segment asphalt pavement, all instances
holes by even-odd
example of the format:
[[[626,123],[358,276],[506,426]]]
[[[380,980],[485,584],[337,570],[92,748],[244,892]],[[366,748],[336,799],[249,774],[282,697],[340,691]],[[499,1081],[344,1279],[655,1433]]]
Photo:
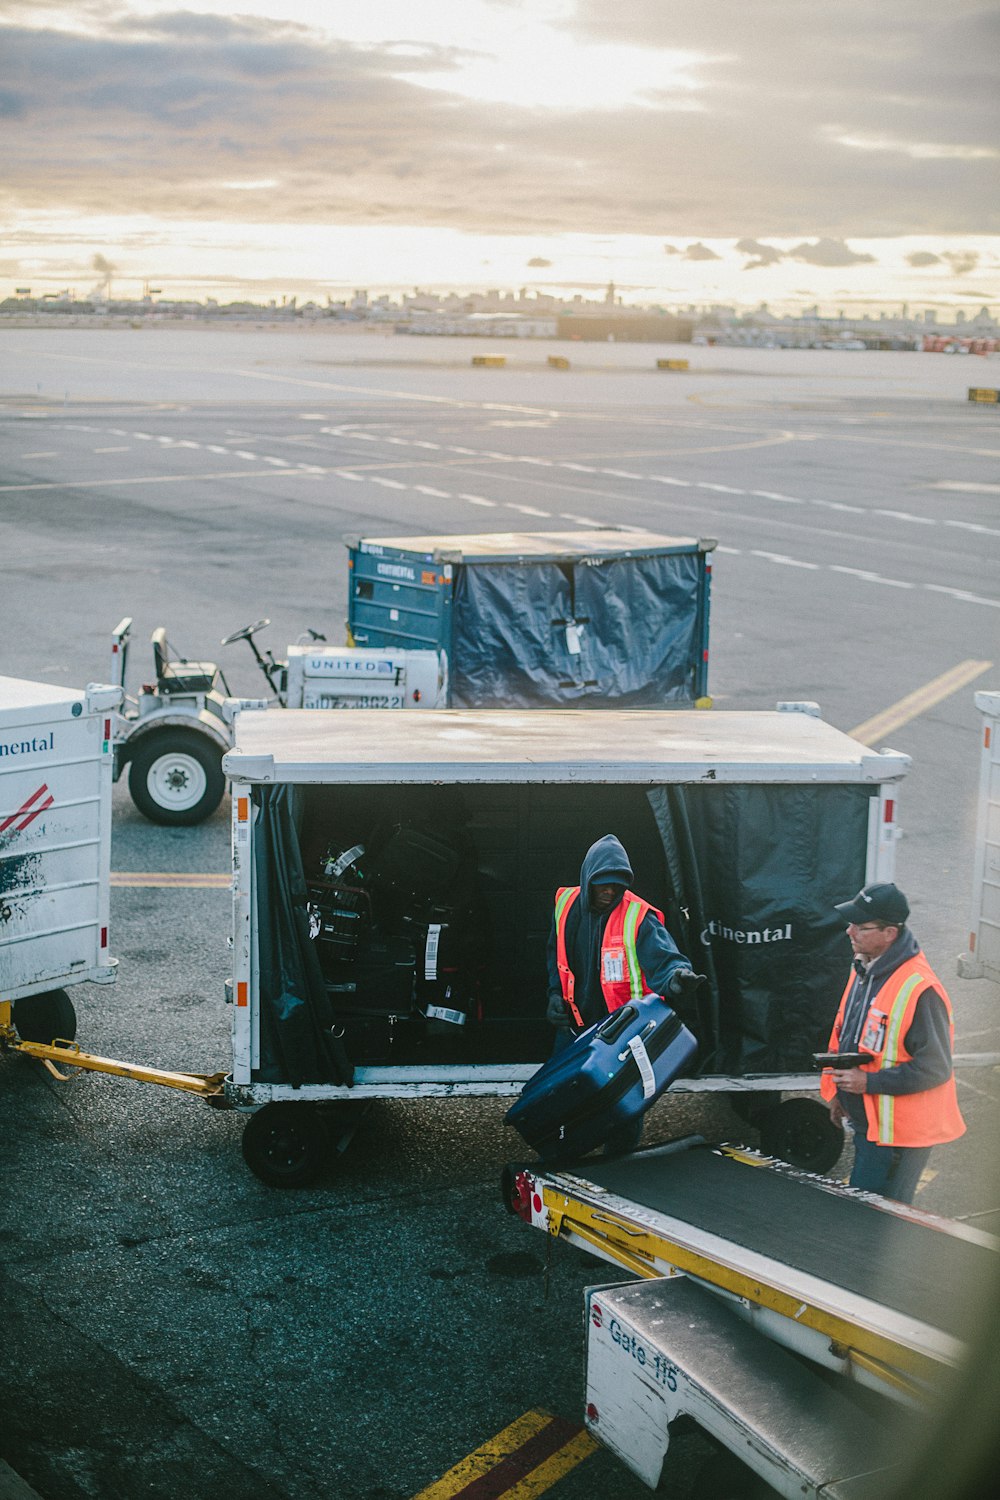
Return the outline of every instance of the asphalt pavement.
[[[276,656],[308,626],[341,643],[346,613],[346,536],[626,526],[715,539],[710,686],[718,710],[771,708],[779,700],[816,700],[828,722],[850,731],[934,682],[944,685],[875,741],[913,757],[900,792],[897,879],[911,897],[912,925],[955,1000],[958,1052],[1000,1051],[996,985],[954,977],[968,938],[981,727],[972,692],[1000,686],[1000,415],[965,401],[968,386],[998,384],[991,362],[934,355],[572,345],[568,372],[545,365],[567,345],[517,344],[504,370],[471,369],[471,340],[165,328],[6,332],[0,363],[0,673],[74,686],[108,677],[111,627],[133,616],[132,687],[153,673],[148,637],[158,624],[186,657],[219,660],[235,693],[264,690],[246,645],[219,646],[227,633],[265,615]],[[347,1151],[314,1188],[279,1194],[256,1181],[240,1158],[241,1118],[167,1091],[85,1074],[60,1083],[23,1057],[0,1058],[0,1127],[6,1188],[0,1222],[7,1339],[0,1350],[6,1426],[0,1454],[48,1500],[220,1495],[308,1500],[406,1500],[533,1408],[581,1420],[582,1287],[621,1278],[599,1262],[534,1235],[500,1205],[500,1168],[524,1150],[503,1124],[504,1100],[386,1103],[373,1108]],[[75,990],[80,1039],[95,1052],[201,1073],[228,1066],[228,891],[115,886],[111,948],[121,961],[116,985]],[[959,1075],[968,1136],[935,1154],[918,1206],[996,1229],[997,1071],[978,1067]],[[229,856],[228,803],[197,829],[160,829],[142,819],[120,783],[114,793],[113,870],[120,872],[225,872]],[[655,1109],[647,1135],[746,1136],[724,1101],[668,1096]],[[632,1500],[649,1492],[602,1449],[558,1478],[555,1500]],[[678,1443],[676,1493],[683,1495],[701,1450]],[[655,371],[666,352],[690,358],[689,372]]]

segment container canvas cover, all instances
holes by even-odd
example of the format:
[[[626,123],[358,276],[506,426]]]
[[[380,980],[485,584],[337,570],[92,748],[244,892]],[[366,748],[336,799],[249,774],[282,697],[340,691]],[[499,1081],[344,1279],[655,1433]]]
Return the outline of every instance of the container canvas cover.
[[[811,1070],[811,1053],[825,1046],[852,959],[843,921],[832,905],[864,884],[871,788],[860,785],[759,785],[665,786],[651,790],[649,798],[663,842],[672,894],[664,915],[678,945],[709,980],[699,991],[697,1015],[684,1016],[700,1040],[702,1070],[742,1075],[749,1072]]]
[[[693,700],[694,668],[700,637],[701,554],[693,551],[649,556],[532,563],[529,568],[501,562],[459,569],[455,587],[451,702],[456,707],[535,707],[547,705],[623,708]]]

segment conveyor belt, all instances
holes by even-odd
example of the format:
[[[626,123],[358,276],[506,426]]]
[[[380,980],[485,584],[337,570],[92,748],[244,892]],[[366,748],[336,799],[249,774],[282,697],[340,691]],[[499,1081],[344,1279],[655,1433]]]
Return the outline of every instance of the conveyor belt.
[[[918,1220],[894,1215],[851,1195],[829,1192],[801,1179],[726,1156],[704,1145],[670,1154],[642,1154],[616,1160],[591,1159],[567,1171],[654,1212],[667,1215],[911,1317],[964,1341],[975,1331],[976,1305],[998,1274],[998,1255],[992,1248]]]

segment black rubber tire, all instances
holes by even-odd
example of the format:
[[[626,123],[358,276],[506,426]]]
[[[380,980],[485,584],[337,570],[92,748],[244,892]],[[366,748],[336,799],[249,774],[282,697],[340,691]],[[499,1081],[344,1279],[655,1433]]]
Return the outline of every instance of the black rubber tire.
[[[269,1186],[280,1188],[296,1188],[310,1184],[330,1162],[329,1141],[322,1113],[312,1105],[278,1102],[265,1105],[249,1117],[242,1136],[242,1151],[245,1162],[256,1177]]]
[[[768,1500],[778,1494],[764,1480],[746,1465],[734,1454],[728,1451],[720,1451],[704,1462],[697,1472],[690,1492],[691,1500]]]
[[[818,1101],[802,1098],[794,1098],[785,1101],[768,1112],[759,1123],[761,1151],[808,1172],[822,1174],[830,1171],[838,1162],[844,1146],[844,1133],[841,1127],[833,1124],[828,1109]]]
[[[742,1121],[756,1128],[759,1122],[774,1106],[774,1094],[767,1091],[756,1090],[751,1092],[741,1091],[734,1091],[727,1094],[728,1103],[734,1114]]]
[[[75,1010],[68,994],[62,988],[52,991],[21,998],[12,1003],[12,1017],[14,1025],[21,1039],[48,1045],[57,1039],[71,1041],[75,1040],[77,1025]]]
[[[222,750],[207,735],[182,729],[149,730],[139,743],[129,765],[129,791],[138,810],[153,823],[170,826],[189,826],[202,822],[216,810],[225,790],[226,780],[221,764]],[[170,795],[175,788],[177,800],[175,807],[170,804]]]

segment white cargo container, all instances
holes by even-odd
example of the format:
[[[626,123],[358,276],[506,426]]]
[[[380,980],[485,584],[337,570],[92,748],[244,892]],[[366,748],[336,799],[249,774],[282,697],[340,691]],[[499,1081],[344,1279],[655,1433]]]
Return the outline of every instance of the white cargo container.
[[[958,971],[961,977],[970,978],[986,977],[1000,983],[1000,692],[976,692],[974,702],[982,717],[981,764],[978,811],[974,854],[972,907],[970,927],[969,951],[958,959]]]
[[[40,1033],[60,1024],[62,1036],[73,1012],[65,1001],[55,1009],[49,997],[80,981],[103,983],[113,980],[117,961],[109,953],[109,912],[113,715],[122,695],[119,688],[91,685],[84,692],[0,676],[0,1002],[15,1001],[15,1021],[22,1036],[39,1041],[50,1039]]]
[[[824,1047],[849,958],[834,902],[895,871],[896,789],[910,758],[893,751],[876,753],[815,717],[815,705],[797,705],[799,712],[740,713],[445,710],[401,716],[376,712],[240,713],[224,765],[232,784],[234,885],[233,1068],[224,1091],[241,1108],[258,1109],[243,1140],[248,1163],[269,1181],[305,1180],[319,1156],[311,1122],[318,1106],[390,1097],[517,1094],[552,1046],[545,1021],[547,943],[555,888],[575,881],[587,845],[608,831],[618,834],[632,857],[637,890],[667,913],[667,925],[699,971],[710,973],[703,1012],[691,1022],[703,1047],[704,1086],[757,1090],[801,1088],[812,1050]],[[456,838],[467,854],[462,899],[476,897],[486,918],[475,931],[480,969],[461,1024],[443,1040],[438,1011],[418,1001],[431,950],[417,949],[414,1003],[371,1005],[383,1032],[380,1052],[336,1018],[345,985],[326,985],[303,927],[310,877],[360,858],[373,827],[387,820]],[[342,1038],[350,1066],[343,1077],[330,1053],[330,1036]]]

